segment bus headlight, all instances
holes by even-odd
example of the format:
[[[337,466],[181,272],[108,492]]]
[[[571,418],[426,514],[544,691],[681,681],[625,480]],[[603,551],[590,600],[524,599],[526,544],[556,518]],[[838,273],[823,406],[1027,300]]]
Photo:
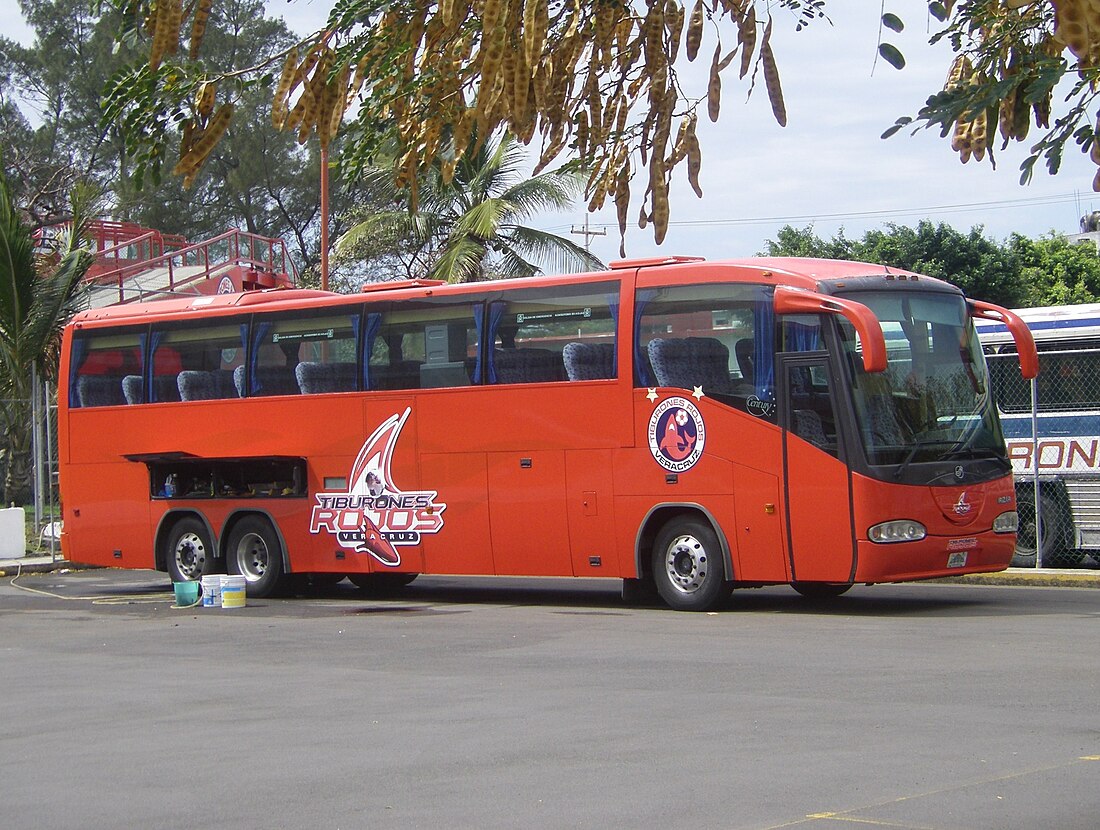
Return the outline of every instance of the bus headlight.
[[[1018,529],[1018,514],[1014,511],[1009,511],[999,515],[994,519],[993,526],[994,533],[1015,533]]]
[[[920,540],[926,537],[926,528],[919,522],[912,520],[894,520],[872,526],[868,531],[868,536],[871,541],[879,544],[914,541]]]

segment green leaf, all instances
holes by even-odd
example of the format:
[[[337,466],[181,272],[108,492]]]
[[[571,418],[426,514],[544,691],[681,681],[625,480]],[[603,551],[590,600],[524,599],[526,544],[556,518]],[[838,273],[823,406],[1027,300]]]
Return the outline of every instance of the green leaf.
[[[879,46],[879,53],[890,65],[899,70],[903,69],[906,63],[902,54],[896,47],[891,44],[883,42]]]
[[[945,5],[941,2],[934,2],[928,2],[928,8],[933,17],[942,22],[946,21],[948,14]]]
[[[901,32],[904,28],[904,23],[898,16],[892,13],[884,13],[881,19],[884,26],[895,32]]]

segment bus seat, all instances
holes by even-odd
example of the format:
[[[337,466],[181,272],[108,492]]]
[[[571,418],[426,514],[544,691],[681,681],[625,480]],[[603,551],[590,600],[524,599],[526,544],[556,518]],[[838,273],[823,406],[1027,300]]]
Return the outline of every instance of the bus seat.
[[[188,370],[179,373],[177,380],[178,393],[181,401],[211,400],[218,397],[215,386],[214,376],[209,372]]]
[[[573,342],[565,345],[562,353],[567,376],[570,381],[601,379],[613,379],[615,375],[615,346],[609,343],[600,343],[596,344]]]
[[[553,350],[533,348],[495,350],[494,363],[498,384],[514,383],[526,383],[560,381],[566,379],[565,368],[561,354]]]
[[[123,392],[121,375],[84,375],[78,378],[76,386],[76,392],[80,407],[123,405],[126,401]]]
[[[295,369],[295,376],[302,394],[317,394],[352,391],[356,390],[356,365],[349,363],[335,363],[301,362]]]
[[[122,385],[125,402],[129,405],[139,404],[143,403],[142,396],[142,377],[139,375],[127,375],[122,380]]]
[[[817,447],[823,447],[827,444],[827,440],[819,413],[812,410],[804,409],[797,409],[792,411],[792,430],[796,435]]]
[[[868,422],[865,428],[869,429],[872,444],[899,446],[905,443],[902,429],[897,419],[897,415],[893,400],[878,396],[868,398]]]
[[[657,338],[648,343],[647,350],[658,385],[688,389],[700,386],[705,392],[730,394],[734,391],[729,372],[729,349],[716,338]]]
[[[742,375],[747,382],[751,383],[755,382],[754,361],[755,344],[753,340],[749,338],[743,338],[735,342],[735,355],[737,363]]]

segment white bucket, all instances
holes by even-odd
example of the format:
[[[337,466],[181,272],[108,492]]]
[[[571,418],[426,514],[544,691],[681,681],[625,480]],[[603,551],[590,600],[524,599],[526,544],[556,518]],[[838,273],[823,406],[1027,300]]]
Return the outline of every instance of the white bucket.
[[[222,605],[222,575],[214,574],[212,575],[205,575],[201,577],[202,597],[202,605],[205,607],[218,607]]]
[[[220,587],[221,591],[221,604],[223,608],[239,608],[246,606],[246,581],[243,575],[222,575]]]

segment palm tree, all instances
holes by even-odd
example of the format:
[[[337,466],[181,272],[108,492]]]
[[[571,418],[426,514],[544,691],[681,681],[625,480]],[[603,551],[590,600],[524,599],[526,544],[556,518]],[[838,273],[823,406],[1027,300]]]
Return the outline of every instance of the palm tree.
[[[89,252],[78,247],[92,198],[90,190],[79,188],[73,194],[73,220],[70,233],[62,241],[56,260],[39,268],[36,262],[33,236],[16,211],[8,182],[0,175],[0,395],[3,405],[0,427],[3,437],[3,504],[12,503],[23,495],[28,481],[31,422],[32,377],[35,373],[44,378],[56,378],[60,335],[64,325],[83,303],[84,286],[82,279],[93,259]]]
[[[446,182],[438,162],[418,184],[417,210],[409,211],[409,195],[396,187],[392,167],[369,167],[363,176],[368,200],[379,209],[363,211],[361,220],[347,231],[337,244],[337,255],[340,260],[366,262],[376,278],[380,270],[388,275],[441,279],[451,282],[469,282],[496,278],[534,276],[546,268],[553,272],[603,269],[603,262],[568,239],[520,224],[541,212],[567,210],[583,186],[583,178],[575,171],[551,171],[528,177],[524,174],[525,151],[509,133],[498,141],[490,140],[470,149],[456,164],[452,180]]]

